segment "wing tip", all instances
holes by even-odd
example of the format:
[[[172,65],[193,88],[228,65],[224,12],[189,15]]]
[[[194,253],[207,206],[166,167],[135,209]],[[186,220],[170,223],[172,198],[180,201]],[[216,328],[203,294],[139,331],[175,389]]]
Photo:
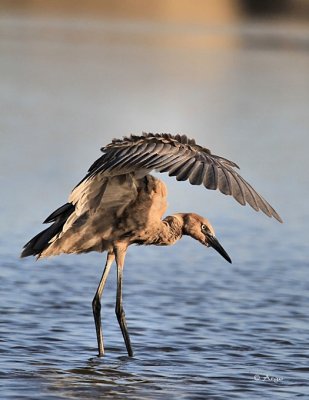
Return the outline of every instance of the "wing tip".
[[[260,212],[260,211],[270,218],[274,218],[276,220],[280,223],[284,223],[283,219],[281,217],[274,209],[270,204],[263,199],[266,204],[266,205],[265,204],[266,209],[261,207],[260,205],[256,205],[258,206],[256,207],[247,200],[246,199],[244,204],[243,204],[239,202],[242,206],[249,204],[251,208],[255,210],[256,212]],[[237,200],[234,196],[233,197]]]
[[[284,222],[280,215],[274,210],[273,210],[274,212],[272,213],[272,217],[276,219],[279,223],[284,223]]]

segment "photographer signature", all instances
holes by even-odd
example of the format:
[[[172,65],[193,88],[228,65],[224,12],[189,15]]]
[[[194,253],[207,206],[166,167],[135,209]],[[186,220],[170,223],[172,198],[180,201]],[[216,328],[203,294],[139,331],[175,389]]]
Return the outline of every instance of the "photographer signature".
[[[282,379],[284,378],[269,376],[268,374],[264,375],[255,374],[254,376],[254,380],[257,381],[262,381],[266,382],[266,381],[270,382],[274,382],[277,383],[284,380]]]

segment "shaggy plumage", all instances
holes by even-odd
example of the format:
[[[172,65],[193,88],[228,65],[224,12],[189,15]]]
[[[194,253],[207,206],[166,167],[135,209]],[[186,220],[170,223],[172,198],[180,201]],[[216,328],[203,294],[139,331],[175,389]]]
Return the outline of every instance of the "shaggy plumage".
[[[31,239],[25,246],[21,257],[34,255],[39,258],[66,253],[81,253],[95,251],[108,253],[105,270],[102,276],[93,304],[93,308],[97,333],[99,356],[104,353],[100,314],[100,300],[105,282],[112,262],[116,259],[118,275],[116,311],[129,355],[133,355],[122,306],[122,270],[127,249],[131,244],[156,245],[172,245],[184,235],[188,235],[206,246],[211,246],[221,254],[227,261],[231,262],[230,258],[215,237],[214,230],[208,220],[194,213],[179,213],[162,219],[167,207],[167,191],[164,183],[150,175],[150,171],[166,172],[180,181],[187,180],[194,185],[202,185],[209,189],[219,189],[223,194],[232,196],[242,205],[248,204],[257,211],[260,210],[268,216],[273,217],[282,222],[281,218],[268,202],[251,187],[235,170],[239,167],[233,162],[213,154],[209,150],[199,145],[185,135],[155,134],[148,133],[141,136],[133,136],[116,139],[102,149],[103,155],[93,163],[85,177],[73,190],[69,197],[68,202],[53,212],[44,222],[53,224]]]

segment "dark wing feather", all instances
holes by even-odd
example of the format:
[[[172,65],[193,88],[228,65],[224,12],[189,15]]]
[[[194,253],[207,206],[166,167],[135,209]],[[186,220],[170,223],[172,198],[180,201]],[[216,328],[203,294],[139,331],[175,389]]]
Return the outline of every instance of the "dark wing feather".
[[[193,185],[198,185],[202,184],[203,180],[204,173],[204,169],[206,165],[206,164],[199,161],[196,161],[194,165],[194,169],[191,172],[189,178],[189,182]]]
[[[238,165],[228,159],[212,154],[209,149],[200,146],[192,139],[188,139],[186,135],[180,135],[143,133],[142,136],[131,135],[122,139],[115,139],[101,150],[105,154],[92,164],[84,180],[101,173],[109,175],[119,175],[137,172],[141,170],[155,170],[159,172],[166,172],[171,176],[175,176],[177,180],[189,180],[191,184],[196,185],[202,184],[208,189],[214,190],[218,189],[224,194],[233,196],[241,205],[248,204],[256,210],[260,210],[269,216],[273,217],[282,222],[281,218],[265,199],[256,192],[236,171]]]
[[[215,163],[205,163],[206,167],[207,167],[205,173],[203,181],[204,186],[208,189],[213,190],[217,189],[218,185],[218,172],[217,167]]]
[[[48,223],[55,222],[60,216],[62,217],[68,215],[68,216],[73,212],[75,207],[70,203],[67,203],[60,207],[47,217],[43,223]]]
[[[230,178],[228,172],[223,168],[218,168],[218,183],[219,189],[222,193],[226,195],[230,195],[232,194],[231,187]]]

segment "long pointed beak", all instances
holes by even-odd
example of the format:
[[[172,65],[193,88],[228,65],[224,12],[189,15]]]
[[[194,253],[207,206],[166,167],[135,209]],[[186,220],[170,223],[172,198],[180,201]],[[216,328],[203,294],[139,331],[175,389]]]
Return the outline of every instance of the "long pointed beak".
[[[212,247],[224,258],[230,263],[232,263],[232,261],[231,259],[227,253],[221,245],[216,237],[211,235],[207,235],[207,241],[208,245]]]

